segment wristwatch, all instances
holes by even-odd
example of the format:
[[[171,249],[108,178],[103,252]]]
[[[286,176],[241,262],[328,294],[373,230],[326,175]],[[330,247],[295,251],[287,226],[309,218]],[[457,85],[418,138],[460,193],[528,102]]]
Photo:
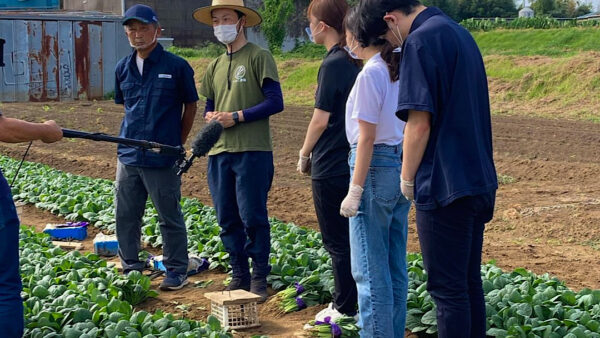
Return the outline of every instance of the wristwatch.
[[[235,124],[239,124],[239,114],[236,110],[235,112],[232,112],[232,117],[235,123]]]

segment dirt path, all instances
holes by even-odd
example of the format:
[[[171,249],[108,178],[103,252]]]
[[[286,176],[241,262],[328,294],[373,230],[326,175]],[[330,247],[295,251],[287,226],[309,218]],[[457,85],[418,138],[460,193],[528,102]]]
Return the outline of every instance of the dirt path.
[[[487,227],[484,248],[484,260],[495,260],[500,267],[507,269],[524,267],[540,274],[548,272],[566,281],[569,286],[575,289],[586,287],[600,290],[600,240],[600,124],[574,121],[554,120],[509,116],[493,117],[494,147],[497,170],[505,182],[498,191],[495,218]],[[272,126],[276,172],[269,199],[269,211],[271,216],[318,230],[311,197],[310,179],[294,172],[298,151],[310,118],[311,109],[304,107],[287,107],[286,111],[272,118]],[[54,119],[66,128],[117,134],[122,116],[121,108],[109,102],[83,103],[76,102],[44,105],[35,103],[19,104],[3,104],[1,108],[5,115],[35,121]],[[68,139],[50,146],[36,141],[27,159],[73,173],[114,180],[116,162],[115,145],[82,140]],[[183,181],[183,195],[194,197],[207,204],[212,205],[206,182],[206,158],[197,159]],[[272,328],[265,322],[263,329],[268,334],[287,332],[288,323],[299,329],[313,314],[300,312],[280,320],[265,318],[274,322]],[[27,145],[12,145],[0,144],[0,153],[17,158],[21,157]],[[409,231],[409,250],[418,252],[419,248],[413,218]],[[199,310],[185,315],[199,319],[206,314]],[[191,135],[199,130],[202,124],[198,121]],[[204,307],[201,299],[193,306]]]

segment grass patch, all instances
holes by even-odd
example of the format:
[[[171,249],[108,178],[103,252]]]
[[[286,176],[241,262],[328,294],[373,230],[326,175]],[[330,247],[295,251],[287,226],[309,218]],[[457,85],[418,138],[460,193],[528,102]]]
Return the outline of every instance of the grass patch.
[[[167,49],[170,52],[185,58],[215,58],[220,55],[224,53],[226,50],[224,45],[214,43],[210,42],[205,43],[195,48],[184,48],[172,46]]]
[[[595,27],[580,28],[535,29],[521,30],[497,30],[486,32],[471,32],[476,41],[483,55],[526,55],[531,56],[535,55],[548,56],[566,56],[573,55],[581,51],[600,51],[600,44],[597,43],[600,39],[600,28]]]
[[[598,52],[580,52],[575,55],[560,57],[553,57],[541,56],[527,57],[512,55],[493,55],[484,57],[490,85],[490,95],[493,112],[549,118],[564,118],[600,122],[600,114],[598,110],[600,103],[598,92],[600,86],[600,76],[597,71],[600,67],[600,60]]]
[[[310,106],[314,105],[314,96],[317,85],[317,79],[318,71],[321,61],[317,60],[309,61],[301,59],[292,59],[279,62],[278,66],[282,89],[286,104],[297,105]]]
[[[508,175],[501,174],[498,174],[497,177],[499,186],[500,185],[505,185],[514,183],[517,180],[513,177]]]

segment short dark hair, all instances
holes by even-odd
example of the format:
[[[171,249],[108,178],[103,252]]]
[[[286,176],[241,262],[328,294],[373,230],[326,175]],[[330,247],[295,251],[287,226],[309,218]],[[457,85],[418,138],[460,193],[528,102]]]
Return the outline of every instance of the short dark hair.
[[[246,15],[242,12],[238,10],[234,10],[236,13],[238,17],[238,19],[240,19],[244,16]]]
[[[363,8],[363,13],[366,14],[370,13],[373,15],[380,15],[380,20],[385,13],[397,10],[407,15],[411,14],[417,6],[422,3],[418,0],[364,0],[360,2],[360,3]]]

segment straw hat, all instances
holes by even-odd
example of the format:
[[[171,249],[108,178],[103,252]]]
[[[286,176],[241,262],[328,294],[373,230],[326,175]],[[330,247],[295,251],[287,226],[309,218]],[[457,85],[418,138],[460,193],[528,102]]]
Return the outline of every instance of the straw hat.
[[[262,18],[258,12],[245,6],[243,0],[212,0],[212,5],[199,8],[194,11],[193,14],[194,19],[204,24],[212,26],[212,19],[211,12],[216,9],[225,8],[235,10],[243,13],[246,17],[246,22],[245,27],[250,27],[258,25],[262,22]]]

